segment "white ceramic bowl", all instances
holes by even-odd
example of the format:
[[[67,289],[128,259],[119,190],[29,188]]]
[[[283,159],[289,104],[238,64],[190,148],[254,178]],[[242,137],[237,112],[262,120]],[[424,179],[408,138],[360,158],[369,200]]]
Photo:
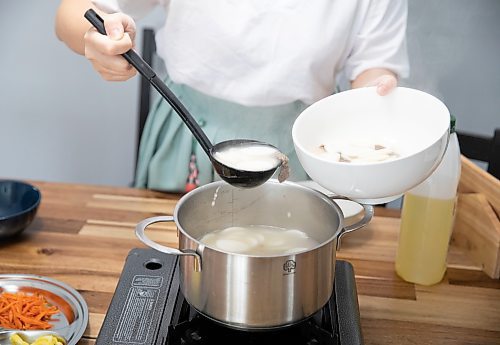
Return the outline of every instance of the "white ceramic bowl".
[[[325,98],[313,104],[302,112],[295,121],[292,131],[292,135],[296,151],[301,164],[312,180],[332,192],[366,204],[377,204],[394,200],[407,191],[425,180],[435,169],[443,157],[449,138],[450,115],[446,106],[438,99],[424,92],[408,88],[399,87],[386,96],[379,96],[374,86],[346,91]],[[399,153],[399,158],[378,162],[360,163],[335,161],[318,153],[320,145],[333,142],[340,143],[349,143],[363,141],[390,143],[390,147]]]

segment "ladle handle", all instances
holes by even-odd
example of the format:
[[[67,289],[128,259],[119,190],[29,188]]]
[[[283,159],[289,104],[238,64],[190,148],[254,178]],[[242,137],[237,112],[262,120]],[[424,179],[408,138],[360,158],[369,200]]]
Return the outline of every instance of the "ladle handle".
[[[199,126],[197,122],[185,107],[175,95],[156,74],[149,64],[142,59],[133,49],[131,49],[122,55],[140,74],[148,80],[151,84],[178,114],[190,130],[202,147],[208,156],[211,157],[211,149],[213,145]],[[101,35],[107,35],[105,30],[104,21],[93,9],[90,9],[85,12],[84,16],[97,30]]]

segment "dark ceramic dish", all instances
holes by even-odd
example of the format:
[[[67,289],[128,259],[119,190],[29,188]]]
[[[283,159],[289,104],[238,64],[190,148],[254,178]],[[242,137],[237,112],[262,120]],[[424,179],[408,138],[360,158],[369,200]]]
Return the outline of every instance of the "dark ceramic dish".
[[[0,239],[3,239],[14,236],[20,233],[31,223],[35,216],[41,200],[41,194],[39,190],[33,186],[24,182],[9,180],[0,180]]]

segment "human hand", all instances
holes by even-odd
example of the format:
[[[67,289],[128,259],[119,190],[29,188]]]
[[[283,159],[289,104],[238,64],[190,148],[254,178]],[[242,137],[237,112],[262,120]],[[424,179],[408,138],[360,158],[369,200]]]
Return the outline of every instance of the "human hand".
[[[355,88],[364,87],[375,86],[378,94],[384,96],[390,93],[396,87],[398,82],[396,77],[394,73],[386,69],[380,68],[374,68],[366,70],[358,75],[355,80],[352,81],[352,87]]]
[[[104,24],[108,36],[102,35],[92,26],[84,35],[85,53],[85,57],[92,63],[93,67],[105,80],[112,81],[124,81],[129,79],[134,76],[138,72],[120,55],[133,48],[136,31],[135,23],[132,18],[122,13],[115,13],[111,14],[103,14]]]
[[[378,94],[382,96],[384,96],[388,94],[394,89],[397,87],[397,81],[396,77],[392,74],[385,74],[387,75],[382,75],[376,78],[369,86],[375,86]]]

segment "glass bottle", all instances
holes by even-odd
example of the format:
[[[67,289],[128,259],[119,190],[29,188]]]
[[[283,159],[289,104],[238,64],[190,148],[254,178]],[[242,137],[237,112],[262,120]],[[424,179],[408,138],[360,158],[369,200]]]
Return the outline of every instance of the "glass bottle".
[[[406,281],[424,285],[432,285],[440,282],[446,270],[446,261],[451,233],[453,226],[456,206],[457,192],[461,169],[459,144],[455,129],[455,119],[452,115],[450,127],[450,139],[442,161],[433,173],[422,183],[406,193],[403,200],[399,241],[395,265],[397,274]]]

